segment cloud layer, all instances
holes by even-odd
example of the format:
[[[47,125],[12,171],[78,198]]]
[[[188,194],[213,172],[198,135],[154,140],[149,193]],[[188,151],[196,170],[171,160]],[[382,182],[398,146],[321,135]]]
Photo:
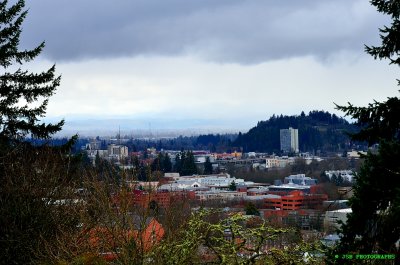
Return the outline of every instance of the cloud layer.
[[[349,101],[357,105],[365,105],[375,99],[379,101],[398,94],[395,84],[398,77],[395,68],[387,66],[387,62],[377,62],[363,52],[365,44],[379,44],[378,28],[389,22],[388,18],[381,16],[366,0],[293,0],[289,1],[267,0],[75,0],[27,0],[28,16],[24,24],[21,46],[25,48],[32,48],[42,41],[46,40],[46,47],[40,58],[29,65],[28,69],[39,72],[57,62],[57,72],[62,74],[62,82],[56,94],[50,100],[47,113],[50,118],[65,118],[70,127],[74,127],[73,118],[85,119],[89,118],[151,121],[170,129],[202,124],[208,129],[217,126],[235,129],[249,127],[273,114],[293,115],[317,109],[335,111],[333,102],[343,104]]]
[[[198,1],[176,0],[118,0],[114,1],[98,0],[40,0],[27,0],[30,11],[24,30],[23,46],[30,47],[45,39],[47,45],[44,55],[54,61],[71,61],[95,58],[109,58],[144,55],[159,56],[195,55],[205,60],[249,64],[291,57],[314,56],[320,59],[326,59],[339,51],[359,51],[363,49],[363,44],[376,43],[377,35],[377,27],[387,22],[364,0],[331,0],[323,1],[305,0],[287,1],[265,0],[206,0]]]

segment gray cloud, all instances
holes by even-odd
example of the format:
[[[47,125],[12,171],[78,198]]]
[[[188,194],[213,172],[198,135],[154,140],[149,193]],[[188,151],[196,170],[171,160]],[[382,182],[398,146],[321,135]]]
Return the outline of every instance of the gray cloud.
[[[277,59],[310,55],[323,59],[341,51],[361,51],[364,43],[377,43],[377,28],[388,21],[381,16],[364,0],[337,0],[321,1],[301,0],[287,1],[265,0],[208,0],[198,1],[176,0],[118,0],[114,1],[96,0],[27,0],[26,4],[30,11],[24,27],[22,47],[32,47],[43,40],[48,44],[43,55],[53,61],[72,61],[95,58],[106,58],[147,55],[164,56],[193,54],[207,60],[220,62],[257,63]]]

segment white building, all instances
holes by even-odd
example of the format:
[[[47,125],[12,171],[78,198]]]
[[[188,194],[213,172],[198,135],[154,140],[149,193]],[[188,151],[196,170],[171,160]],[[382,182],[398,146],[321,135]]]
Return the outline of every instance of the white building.
[[[95,139],[91,139],[89,143],[85,145],[86,150],[97,150],[101,149],[101,142]]]
[[[293,152],[298,153],[299,151],[298,131],[298,129],[294,129],[290,126],[289,129],[281,129],[280,132],[280,141],[281,151],[288,152]]]
[[[209,158],[209,160],[211,163],[215,162],[215,157],[210,154],[194,154],[195,163],[205,163],[207,158]]]
[[[214,189],[227,189],[233,181],[236,185],[249,186],[254,185],[254,182],[248,181],[244,181],[244,179],[240,179],[238,178],[232,177],[228,174],[219,174],[217,175],[203,175],[187,176],[183,176],[173,177],[175,186],[185,187],[184,186],[188,187],[193,183],[197,183],[197,187],[209,188]]]
[[[123,158],[128,157],[129,153],[128,152],[128,147],[120,145],[110,144],[108,147],[108,154],[110,157],[114,157],[119,159]]]
[[[305,174],[298,174],[294,175],[291,175],[287,177],[285,177],[284,182],[286,184],[292,183],[300,185],[315,185],[317,184],[317,180],[309,177],[306,177]]]
[[[333,176],[337,177],[341,176],[342,177],[344,181],[351,182],[353,182],[354,174],[355,173],[351,170],[328,170],[330,171],[325,171],[325,175],[331,180]]]
[[[340,228],[340,226],[339,221],[345,223],[346,223],[347,219],[347,214],[351,213],[353,209],[349,208],[345,208],[347,209],[342,209],[331,211],[326,211],[324,221],[324,227],[325,231],[334,231]]]
[[[196,192],[196,199],[201,201],[216,200],[220,201],[221,202],[225,202],[233,200],[242,200],[245,196],[246,198],[246,194],[245,192],[227,191],[214,190],[210,191],[200,191]]]
[[[178,181],[169,183],[161,185],[158,189],[161,190],[167,190],[171,191],[182,190],[190,190],[200,188],[204,188],[198,181],[194,180],[180,180]]]
[[[244,183],[244,179],[240,179],[232,178],[228,175],[229,176],[209,176],[201,178],[199,178],[200,183],[204,186],[213,187],[227,187],[233,182],[235,182],[235,184]]]
[[[352,150],[352,151],[347,152],[347,157],[350,158],[360,158],[360,154],[365,155],[367,154],[367,152],[359,151]]]
[[[265,159],[266,162],[265,167],[268,168],[283,168],[287,166],[295,163],[295,158],[291,157],[283,156],[284,157],[279,157],[275,156],[277,157],[270,157]]]
[[[164,177],[169,178],[171,178],[175,180],[180,178],[180,174],[176,172],[170,172],[168,173],[164,173]]]

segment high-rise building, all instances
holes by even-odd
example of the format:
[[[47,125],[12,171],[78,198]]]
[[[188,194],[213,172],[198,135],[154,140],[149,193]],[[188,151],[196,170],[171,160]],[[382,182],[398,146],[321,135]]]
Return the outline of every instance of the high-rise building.
[[[290,126],[289,129],[281,129],[280,132],[280,141],[281,151],[289,153],[289,152],[293,152],[298,153],[299,151],[298,133],[298,129],[294,129]]]

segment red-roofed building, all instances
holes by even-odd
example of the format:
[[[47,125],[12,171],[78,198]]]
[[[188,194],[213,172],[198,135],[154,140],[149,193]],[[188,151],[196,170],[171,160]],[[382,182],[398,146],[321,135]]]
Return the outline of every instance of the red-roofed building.
[[[280,196],[273,196],[264,199],[264,208],[267,209],[291,210],[304,209],[317,209],[322,207],[322,202],[328,199],[328,196],[325,194],[307,194],[300,191],[291,191],[288,195]]]

